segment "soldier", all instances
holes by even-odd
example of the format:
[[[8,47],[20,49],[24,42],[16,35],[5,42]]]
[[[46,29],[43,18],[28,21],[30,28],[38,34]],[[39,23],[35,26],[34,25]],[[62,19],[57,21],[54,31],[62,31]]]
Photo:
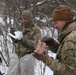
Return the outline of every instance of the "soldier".
[[[22,75],[25,74],[25,75],[34,75],[34,65],[35,65],[35,61],[37,60],[30,54],[33,53],[35,49],[39,39],[41,38],[41,32],[40,32],[40,28],[36,25],[36,23],[33,21],[33,15],[32,14],[31,11],[28,10],[26,10],[22,12],[22,16],[21,17],[22,17],[22,25],[21,25],[22,27],[20,29],[23,32],[23,38],[20,39],[21,36],[19,38],[18,37],[15,37],[16,34],[14,33],[16,31],[12,28],[12,30],[10,30],[11,35],[10,36],[12,37],[12,40],[13,40],[15,47],[15,51],[18,56],[18,57],[20,59],[21,71],[23,70],[23,72],[25,71],[25,73],[23,73]],[[13,34],[13,37],[11,36]],[[14,39],[14,38],[16,38]],[[33,61],[33,60],[35,60]],[[32,68],[32,69],[31,69]],[[21,72],[22,73],[22,72]],[[26,74],[25,74],[26,73]],[[13,75],[14,75],[14,74]]]
[[[34,52],[35,49],[39,39],[41,38],[41,32],[40,32],[40,28],[36,25],[36,23],[34,23],[34,21],[33,21],[33,15],[32,14],[31,11],[28,10],[26,10],[22,12],[22,16],[21,17],[22,17],[22,24],[20,28],[17,32],[14,28],[11,28],[10,33],[11,33],[11,35],[10,36],[11,36],[12,40],[13,40],[14,44],[17,44],[15,45],[16,48],[15,48],[15,51],[19,58],[23,57],[24,55],[29,54]],[[19,34],[20,32],[23,32],[23,36],[21,35],[19,36]],[[17,35],[17,37],[15,37]],[[20,30],[20,31],[19,31]],[[19,33],[18,33],[19,32]],[[13,35],[12,34],[13,34]],[[12,35],[12,36],[11,35]],[[22,37],[21,37],[22,36]]]
[[[35,22],[34,24],[33,17],[32,13],[28,10],[26,10],[22,12],[22,26],[21,24],[22,28],[20,29],[23,33],[23,39],[20,41],[18,42],[22,44],[19,45],[19,49],[16,49],[16,53],[17,53],[19,58],[23,57],[25,54],[29,54],[33,52],[35,49],[38,41],[41,37],[41,34],[40,29],[36,24]],[[32,49],[32,50],[31,51],[31,49]]]
[[[52,18],[54,23],[54,27],[58,29],[60,32],[58,39],[58,40],[60,44],[59,44],[54,40],[52,39],[54,38],[49,37],[48,39],[47,37],[42,39],[42,43],[41,41],[39,41],[36,49],[33,55],[36,59],[43,61],[54,73],[54,75],[76,75],[76,20],[72,18],[74,17],[73,14],[72,10],[69,6],[65,5],[61,5],[59,6],[53,11]],[[52,51],[57,53],[56,59],[53,59],[51,56],[50,58],[46,52],[45,54],[45,48],[46,44],[49,46]]]

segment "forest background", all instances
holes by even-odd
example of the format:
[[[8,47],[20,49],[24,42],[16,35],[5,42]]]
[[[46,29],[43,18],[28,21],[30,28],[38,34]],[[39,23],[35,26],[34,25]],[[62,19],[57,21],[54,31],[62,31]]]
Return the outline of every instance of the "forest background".
[[[52,30],[53,26],[52,18],[51,18],[53,10],[58,6],[61,5],[69,5],[71,7],[75,17],[76,17],[76,0],[0,0],[0,56],[6,65],[3,66],[9,66],[9,60],[10,62],[8,46],[7,42],[9,42],[10,46],[12,43],[10,45],[10,41],[8,41],[7,37],[7,33],[9,28],[14,27],[16,29],[18,29],[21,25],[22,21],[21,23],[21,15],[23,10],[29,9],[33,14],[33,18],[34,20],[40,28],[41,30],[42,28],[43,32],[42,30],[43,34],[41,35],[45,35],[44,34],[44,29],[47,30],[47,28],[50,28],[52,35],[53,36],[56,38],[58,37],[54,35],[54,30]],[[5,52],[5,58],[3,54],[3,53],[3,49]],[[47,35],[49,36],[48,32],[50,31],[47,31]],[[4,40],[3,42],[1,41]]]

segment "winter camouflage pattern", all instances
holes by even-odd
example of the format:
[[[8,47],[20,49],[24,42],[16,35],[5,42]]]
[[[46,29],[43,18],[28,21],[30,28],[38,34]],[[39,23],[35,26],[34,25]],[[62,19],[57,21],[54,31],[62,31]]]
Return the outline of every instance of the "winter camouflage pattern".
[[[26,39],[28,42],[29,46],[33,45],[35,49],[38,41],[41,37],[41,33],[39,27],[37,25],[36,26],[34,22],[30,23],[34,25],[29,25],[32,27],[27,28],[23,28],[22,33],[23,31],[23,39]],[[19,42],[14,44],[16,45],[15,46],[16,48],[15,49],[17,50],[15,50],[19,57],[20,58],[27,54],[27,52],[30,52],[31,50],[29,47],[25,46],[24,46]]]
[[[72,22],[74,23],[69,24],[69,28],[66,30],[65,28],[64,31],[63,30],[59,36],[58,40],[59,40],[61,44],[60,45],[58,48],[57,55],[56,59],[53,59],[49,57],[46,63],[54,72],[54,75],[76,75],[76,22]]]

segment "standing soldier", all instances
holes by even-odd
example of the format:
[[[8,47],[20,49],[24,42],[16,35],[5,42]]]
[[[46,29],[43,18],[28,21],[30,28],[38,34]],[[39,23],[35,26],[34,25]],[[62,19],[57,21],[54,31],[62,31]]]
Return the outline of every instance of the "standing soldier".
[[[34,24],[33,17],[32,13],[28,10],[26,10],[22,12],[22,25],[20,26],[22,26],[20,30],[23,32],[23,39],[22,39],[18,42],[20,43],[18,47],[20,49],[15,48],[17,49],[15,50],[19,58],[23,57],[24,55],[29,54],[33,52],[34,52],[35,49],[38,41],[41,37],[41,34],[40,29],[36,24],[35,22]]]
[[[14,29],[10,30],[10,31],[9,35],[13,38],[12,39],[15,45],[15,51],[18,56],[18,57],[20,60],[21,70],[21,74],[24,75],[22,74],[27,75],[34,75],[34,69],[36,60],[32,55],[31,53],[33,53],[35,49],[39,39],[41,38],[41,34],[40,29],[34,22],[33,20],[33,16],[31,12],[28,10],[26,10],[22,12],[22,26],[21,24],[22,28],[21,26],[20,31],[24,32],[23,33],[23,38],[19,38],[22,36],[18,37],[14,37],[18,34],[14,33],[16,32]],[[13,34],[15,36],[11,36]]]
[[[54,23],[54,27],[58,29],[60,31],[60,35],[59,35],[58,39],[60,43],[61,44],[56,43],[56,41],[51,38],[52,37],[42,39],[43,42],[39,41],[38,45],[37,46],[36,50],[33,55],[33,56],[39,60],[43,61],[49,68],[50,66],[50,68],[54,73],[54,75],[76,75],[76,19],[73,19],[73,14],[72,10],[69,6],[65,5],[62,5],[58,7],[53,11],[52,18]],[[54,58],[48,56],[48,54],[44,53],[46,44],[50,47],[52,51],[57,53],[56,59],[52,59]]]

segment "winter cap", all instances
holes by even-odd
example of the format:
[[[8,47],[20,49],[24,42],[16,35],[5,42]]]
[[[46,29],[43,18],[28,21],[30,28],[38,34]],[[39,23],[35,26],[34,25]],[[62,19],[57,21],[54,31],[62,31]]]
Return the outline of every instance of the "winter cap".
[[[32,15],[31,11],[27,10],[24,10],[22,13],[22,18],[25,18],[29,20],[30,19],[32,19]]]
[[[53,12],[52,17],[53,21],[61,21],[66,20],[66,21],[74,19],[73,18],[73,13],[70,7],[66,5],[60,5],[62,6],[58,6]]]
[[[22,13],[22,19],[26,19],[27,22],[25,22],[27,23],[23,22],[24,25],[22,25],[26,28],[27,28],[31,27],[32,19],[33,21],[33,16],[30,10],[24,10]]]

